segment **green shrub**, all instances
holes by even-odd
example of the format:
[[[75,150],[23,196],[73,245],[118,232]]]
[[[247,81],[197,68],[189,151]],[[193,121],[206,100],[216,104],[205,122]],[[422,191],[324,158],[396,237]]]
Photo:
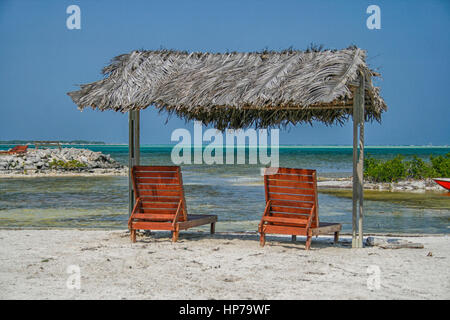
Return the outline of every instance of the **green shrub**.
[[[421,159],[414,155],[412,160],[408,162],[407,161],[408,171],[408,176],[409,178],[418,179],[422,179],[434,177],[437,175],[435,170],[432,166]]]
[[[444,156],[438,156],[436,157],[430,156],[430,160],[432,164],[432,166],[436,174],[436,177],[450,177],[450,153],[448,153]]]
[[[53,159],[49,164],[50,168],[67,169],[73,169],[86,167],[87,166],[83,163],[77,160],[72,160],[66,161]]]
[[[369,180],[376,182],[396,182],[402,179],[408,178],[411,179],[420,179],[440,177],[450,177],[450,153],[448,153],[444,156],[430,157],[430,163],[426,162],[414,155],[411,161],[404,161],[404,156],[398,155],[394,159],[382,161],[374,158],[369,155],[364,159],[364,177]]]
[[[383,161],[368,157],[365,163],[365,170],[364,175],[368,178],[377,182],[395,182],[401,179],[406,178],[407,174],[406,166],[403,161],[403,156],[399,155],[394,158],[394,159]]]

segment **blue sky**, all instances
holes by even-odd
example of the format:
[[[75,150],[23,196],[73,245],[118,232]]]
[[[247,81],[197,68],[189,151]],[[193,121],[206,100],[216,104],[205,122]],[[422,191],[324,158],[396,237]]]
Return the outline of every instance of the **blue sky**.
[[[366,125],[366,142],[370,145],[427,145],[450,145],[450,101],[448,76],[449,72],[450,26],[450,1],[294,1],[135,1],[77,0],[15,1],[1,0],[0,5],[0,139],[67,140],[80,139],[122,143],[127,142],[127,115],[113,112],[79,111],[65,92],[77,89],[76,84],[95,81],[101,78],[100,71],[114,56],[137,49],[159,49],[160,47],[192,51],[251,51],[265,49],[281,50],[290,47],[304,49],[311,43],[338,49],[354,44],[368,51],[368,61],[371,67],[382,73],[384,79],[378,83],[389,108],[380,124],[374,123]],[[347,125],[327,127],[318,123],[294,127],[280,131],[280,144],[352,144],[352,126],[350,121]],[[168,144],[174,128],[192,128],[192,124],[173,117],[166,125],[166,116],[149,108],[142,112],[141,141],[148,144]],[[81,30],[68,30],[66,26],[66,7],[76,3],[81,9]],[[366,8],[373,3],[381,8],[381,30],[369,30],[366,26]]]

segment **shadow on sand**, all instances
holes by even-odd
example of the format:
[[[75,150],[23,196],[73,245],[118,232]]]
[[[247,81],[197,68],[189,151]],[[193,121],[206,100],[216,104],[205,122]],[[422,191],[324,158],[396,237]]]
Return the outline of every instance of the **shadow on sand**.
[[[180,232],[177,243],[182,243],[187,244],[193,241],[199,241],[209,239],[214,240],[221,240],[223,241],[216,244],[221,245],[226,245],[236,240],[249,242],[249,245],[254,244],[253,247],[261,248],[259,245],[259,234],[251,232],[243,232],[239,233],[235,232],[219,232],[212,235],[206,232],[197,231],[199,232],[187,231],[189,232]],[[266,235],[266,242],[265,247],[281,247],[287,249],[305,249],[306,237],[297,236],[295,241],[292,240],[290,236],[276,235]],[[338,243],[334,244],[332,235],[327,236],[313,237],[311,248],[311,250],[315,250],[332,247],[347,248],[351,248],[351,242],[347,239],[340,239]],[[146,231],[137,233],[137,242],[149,244],[157,242],[171,242],[171,232],[163,231]],[[122,235],[129,237],[129,232],[127,231]]]

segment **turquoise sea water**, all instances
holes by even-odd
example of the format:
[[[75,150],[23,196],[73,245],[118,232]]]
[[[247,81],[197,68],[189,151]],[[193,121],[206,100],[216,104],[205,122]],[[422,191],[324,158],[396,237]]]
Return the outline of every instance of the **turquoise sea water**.
[[[0,178],[0,227],[66,227],[99,228],[125,228],[127,217],[127,199],[128,181],[126,177],[41,177],[37,178]],[[201,165],[182,165],[183,178],[189,213],[208,214],[217,214],[219,218],[217,231],[255,231],[264,209],[264,194],[262,178],[260,174],[261,165]],[[444,191],[438,193],[429,193],[408,198],[408,193],[399,201],[394,201],[387,196],[385,200],[365,200],[365,232],[425,233],[450,233],[450,196]],[[299,147],[287,146],[280,148],[280,166],[317,169],[320,176],[350,176],[352,169],[352,149],[348,147]],[[343,223],[344,231],[351,231],[351,199],[334,194],[322,192],[319,195],[319,216],[322,221]],[[428,160],[430,154],[441,155],[450,152],[450,147],[366,147],[366,152],[377,158],[386,159],[402,154],[409,158],[415,155]],[[141,147],[141,163],[151,165],[171,165],[171,146],[145,146]],[[128,162],[127,145],[78,145],[69,147],[85,148],[110,154],[114,158],[124,164]],[[0,149],[6,149],[10,146],[0,146]]]

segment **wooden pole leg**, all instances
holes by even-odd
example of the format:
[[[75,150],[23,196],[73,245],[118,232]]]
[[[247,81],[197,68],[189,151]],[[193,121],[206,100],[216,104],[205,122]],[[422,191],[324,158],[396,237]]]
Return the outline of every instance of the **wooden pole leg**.
[[[337,244],[339,240],[339,231],[338,231],[334,233],[334,244]]]
[[[311,243],[312,239],[312,236],[307,236],[305,247],[306,250],[310,250]]]
[[[136,231],[135,229],[131,229],[130,232],[131,242],[134,243],[136,242]]]
[[[295,242],[296,240],[296,235],[292,235],[291,238],[292,242]]]
[[[210,234],[215,234],[215,222],[213,223],[211,223],[210,230]]]
[[[264,247],[265,243],[265,234],[261,232],[260,235],[260,246],[263,247]]]
[[[172,241],[173,243],[177,241],[178,239],[179,233],[178,229],[177,231],[173,231],[172,234]]]

